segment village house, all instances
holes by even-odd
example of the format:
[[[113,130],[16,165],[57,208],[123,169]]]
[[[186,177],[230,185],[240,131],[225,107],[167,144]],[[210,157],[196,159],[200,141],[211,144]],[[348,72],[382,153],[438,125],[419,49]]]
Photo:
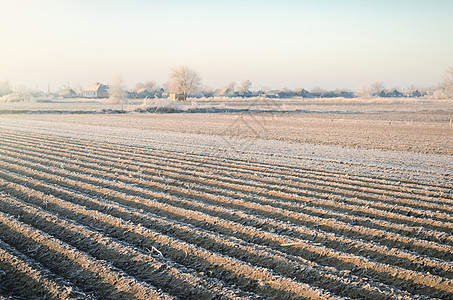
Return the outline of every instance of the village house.
[[[402,97],[405,95],[398,91],[399,90],[393,89],[395,90],[387,92],[383,91],[379,92],[378,95],[379,97],[388,98],[395,98]]]
[[[293,90],[294,93],[296,97],[311,98],[311,96],[310,92],[306,90],[303,88],[297,88]]]
[[[130,93],[132,97],[129,98],[137,98],[141,99],[148,98],[161,98],[163,94],[164,90],[162,89],[156,89],[152,90],[147,88],[141,88],[134,91],[136,92]]]
[[[68,98],[76,98],[78,95],[74,90],[69,88],[66,88],[59,91],[58,96],[61,98],[67,99]]]
[[[237,95],[238,94],[229,88],[220,88],[215,91],[215,95],[219,97],[232,97]]]
[[[96,83],[83,90],[82,94],[84,98],[108,98],[109,96],[108,91],[109,87],[110,86],[99,83]]]
[[[270,90],[265,93],[265,97],[270,98],[290,98],[295,96],[295,93],[290,91],[274,90]]]

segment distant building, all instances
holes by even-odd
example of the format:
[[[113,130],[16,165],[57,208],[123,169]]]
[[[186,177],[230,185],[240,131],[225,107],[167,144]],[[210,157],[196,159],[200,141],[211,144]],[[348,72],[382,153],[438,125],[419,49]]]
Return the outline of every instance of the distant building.
[[[390,91],[392,92],[387,93],[388,97],[402,97],[404,96],[403,93],[402,93],[395,89],[396,90]]]
[[[215,95],[221,97],[232,97],[237,95],[236,92],[235,92],[229,88],[220,88],[215,91]]]
[[[384,91],[380,91],[377,95],[380,97],[388,97],[386,92]]]
[[[184,95],[182,94],[177,94],[171,93],[173,94],[169,94],[169,98],[176,101],[184,101],[185,99],[184,100]]]
[[[379,98],[380,97],[393,98],[403,97],[404,95],[402,93],[395,89],[395,90],[388,92],[382,91],[378,93]]]
[[[99,83],[96,83],[92,85],[84,90],[83,90],[82,94],[84,98],[108,98],[109,96],[108,91],[109,87],[110,86]]]
[[[354,98],[355,96],[353,92],[351,91],[346,90],[342,90],[339,92],[339,96],[345,98]]]
[[[294,95],[298,97],[310,98],[311,96],[310,92],[306,90],[303,88],[297,88],[292,91],[296,94]]]
[[[264,93],[265,92],[260,92],[258,93],[247,90],[243,91],[241,91],[237,92],[237,96],[242,97],[251,97],[258,96]]]
[[[58,96],[61,98],[76,98],[78,95],[74,90],[69,88],[66,88],[59,91]]]
[[[150,98],[154,96],[152,91],[145,88],[140,88],[135,91],[137,99],[138,98]]]
[[[424,93],[419,92],[421,91],[416,90],[409,95],[411,97],[417,98],[427,95]]]
[[[282,94],[281,95],[282,91],[278,90],[270,90],[266,92],[265,95],[268,98],[281,98]]]
[[[135,92],[131,93],[131,98],[137,98],[141,99],[148,98],[161,98],[163,94],[164,90],[162,89],[155,89],[153,90],[145,88],[139,88],[141,89],[137,89]]]
[[[291,98],[295,96],[296,95],[294,92],[286,90],[285,91],[279,90],[270,90],[265,93],[265,97],[270,98]]]

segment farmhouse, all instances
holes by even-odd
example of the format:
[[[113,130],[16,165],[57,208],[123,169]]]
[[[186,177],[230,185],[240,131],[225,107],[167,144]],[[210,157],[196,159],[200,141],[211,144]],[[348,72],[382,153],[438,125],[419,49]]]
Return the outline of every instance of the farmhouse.
[[[108,92],[109,86],[97,82],[84,90],[83,90],[82,94],[84,98],[108,98],[109,96]]]
[[[290,91],[272,90],[265,92],[265,97],[270,98],[288,98],[296,96],[294,95],[296,94]]]
[[[66,88],[59,91],[58,96],[62,98],[73,98],[77,97],[77,93],[72,89],[68,88]]]
[[[400,92],[398,90],[394,89],[395,90],[387,92],[385,91],[380,91],[378,94],[379,97],[389,98],[392,97],[403,97],[404,95]]]
[[[229,88],[220,88],[215,91],[215,95],[221,97],[231,97],[236,96],[236,93],[232,90]]]
[[[311,97],[310,93],[308,92],[310,91],[308,91],[303,88],[297,88],[293,90],[293,91],[295,95],[296,96],[300,97],[304,97],[308,98]]]
[[[140,88],[133,92],[129,92],[130,96],[130,98],[137,98],[141,99],[148,98],[162,98],[164,89],[154,89],[144,88]]]

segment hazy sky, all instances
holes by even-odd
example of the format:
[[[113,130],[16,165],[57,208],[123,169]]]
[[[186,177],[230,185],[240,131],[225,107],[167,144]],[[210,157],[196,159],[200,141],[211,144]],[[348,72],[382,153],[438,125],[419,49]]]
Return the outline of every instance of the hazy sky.
[[[413,85],[424,86],[437,84],[444,70],[453,63],[453,0],[358,0],[314,1],[294,0],[232,0],[228,1],[126,0],[122,1],[84,0],[0,0],[0,81],[10,80],[13,85],[24,84],[46,90],[49,83],[54,91],[65,84],[85,87],[96,81],[109,83],[115,75],[121,74],[129,86],[149,80],[161,83],[167,80],[169,69],[180,64],[186,64],[199,72],[205,85],[221,87],[232,81],[240,82],[249,78],[256,87],[298,87],[355,88],[362,84],[383,81],[387,87]]]

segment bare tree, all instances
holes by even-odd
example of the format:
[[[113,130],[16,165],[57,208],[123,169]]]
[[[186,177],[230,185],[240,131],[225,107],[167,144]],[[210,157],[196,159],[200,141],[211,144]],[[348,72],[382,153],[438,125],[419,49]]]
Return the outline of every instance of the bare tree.
[[[182,65],[174,68],[170,71],[169,76],[168,86],[171,93],[182,94],[185,102],[189,93],[194,92],[198,90],[201,84],[201,78],[198,73],[194,70],[186,66]]]
[[[145,82],[144,86],[148,91],[152,91],[156,89],[158,87],[155,81],[149,81]]]
[[[145,84],[141,83],[137,83],[135,86],[134,91],[136,92],[141,89],[144,89],[145,88]]]
[[[442,92],[442,96],[448,98],[453,98],[453,66],[450,66],[445,72],[442,78],[442,80],[440,84],[441,92]]]
[[[372,96],[376,96],[377,95],[382,91],[385,89],[384,83],[381,81],[377,81],[373,83],[372,82],[370,89],[370,93]]]
[[[252,85],[252,82],[249,80],[246,80],[242,81],[242,82],[240,86],[240,90],[241,92],[245,92],[249,91]]]
[[[135,86],[134,91],[136,92],[142,89],[146,89],[146,90],[151,92],[152,91],[156,90],[158,87],[158,85],[153,81],[148,81],[144,83],[137,83]]]
[[[14,88],[14,93],[18,98],[21,101],[29,101],[33,100],[33,96],[32,95],[33,91],[29,88],[23,85],[19,85]]]
[[[236,82],[233,81],[229,83],[226,87],[232,91],[235,91]]]
[[[113,81],[109,89],[109,98],[108,102],[110,103],[117,104],[123,104],[127,102],[127,98],[126,89],[124,82],[121,76],[116,76],[113,80]]]
[[[11,85],[9,81],[2,81],[4,82],[0,82],[0,97],[12,93],[12,89]]]
[[[201,94],[205,97],[212,97],[214,94],[214,89],[212,87],[208,86],[204,86],[200,88],[201,90]]]
[[[321,94],[327,91],[327,90],[324,89],[319,86],[317,86],[313,87],[310,91],[310,93],[319,94]]]
[[[357,88],[355,92],[355,95],[361,98],[366,99],[367,99],[371,97],[370,92],[370,90],[367,85],[363,84]]]

